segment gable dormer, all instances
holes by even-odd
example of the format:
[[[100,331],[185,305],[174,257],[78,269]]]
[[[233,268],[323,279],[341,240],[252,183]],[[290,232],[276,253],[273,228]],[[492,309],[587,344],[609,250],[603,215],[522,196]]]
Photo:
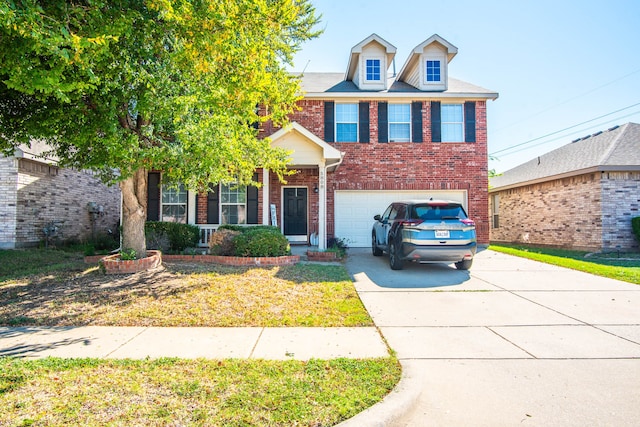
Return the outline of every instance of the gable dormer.
[[[438,35],[435,34],[414,48],[397,76],[397,80],[404,82],[422,91],[446,91],[448,87],[448,64],[457,53],[457,48]]]
[[[345,80],[351,81],[361,90],[371,90],[375,91],[387,89],[387,71],[395,55],[396,48],[376,34],[372,34],[351,49],[351,54],[348,65]]]

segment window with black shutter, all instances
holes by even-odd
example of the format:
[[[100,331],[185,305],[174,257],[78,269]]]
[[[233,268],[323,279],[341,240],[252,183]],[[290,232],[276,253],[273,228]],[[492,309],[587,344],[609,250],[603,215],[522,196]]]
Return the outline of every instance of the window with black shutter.
[[[412,134],[412,138],[413,142],[423,142],[422,131],[423,124],[422,117],[422,107],[423,105],[421,101],[414,101],[411,105],[411,116]]]
[[[370,142],[370,131],[369,108],[369,102],[359,102],[359,142],[364,143]]]
[[[148,189],[147,202],[147,221],[159,221],[160,209],[160,176],[161,176],[159,172],[149,172],[148,174],[147,191]]]
[[[258,191],[258,187],[254,186],[247,186],[247,224],[258,224]],[[258,175],[256,172],[253,177],[253,181],[258,182]]]
[[[388,143],[388,106],[387,102],[378,102],[378,142],[383,143]]]
[[[465,126],[465,142],[476,142],[476,115],[475,117],[476,109],[476,103],[472,101],[468,101],[464,103]]]
[[[431,101],[431,126],[432,142],[441,142],[441,112],[440,108],[441,104],[439,101]]]
[[[327,142],[335,142],[334,131],[334,115],[335,103],[332,101],[325,101],[324,106],[324,140]]]

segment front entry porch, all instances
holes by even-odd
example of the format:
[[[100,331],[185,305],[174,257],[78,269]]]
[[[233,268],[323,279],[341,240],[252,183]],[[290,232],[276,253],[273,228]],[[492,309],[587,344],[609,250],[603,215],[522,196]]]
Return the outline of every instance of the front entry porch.
[[[287,183],[281,183],[276,175],[265,169],[261,170],[262,176],[256,175],[255,179],[261,181],[261,188],[247,187],[245,204],[235,208],[245,215],[247,225],[256,224],[277,226],[292,244],[308,244],[317,245],[319,251],[327,248],[327,174],[336,170],[342,162],[343,154],[297,123],[294,122],[270,136],[272,145],[290,151],[290,166],[296,173],[286,177]],[[221,224],[224,215],[209,215],[209,211],[216,213],[230,203],[213,190],[207,195],[196,195],[189,193],[188,223],[197,225],[201,229],[199,247],[207,247],[211,236]]]

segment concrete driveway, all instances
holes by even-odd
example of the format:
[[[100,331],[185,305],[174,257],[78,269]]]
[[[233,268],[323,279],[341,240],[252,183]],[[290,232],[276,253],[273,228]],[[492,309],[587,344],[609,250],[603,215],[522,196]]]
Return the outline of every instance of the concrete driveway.
[[[507,426],[518,425],[553,426],[637,426],[640,406],[640,286],[539,263],[486,250],[479,252],[469,272],[458,271],[451,265],[407,264],[402,271],[390,271],[387,256],[373,257],[370,250],[351,248],[347,266],[362,300],[376,324],[405,367],[416,373],[423,390],[412,412],[406,414],[397,426]]]

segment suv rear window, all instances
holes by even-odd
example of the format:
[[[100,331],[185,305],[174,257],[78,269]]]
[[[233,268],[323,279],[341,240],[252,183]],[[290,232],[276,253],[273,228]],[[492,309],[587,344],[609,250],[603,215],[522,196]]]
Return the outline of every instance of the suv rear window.
[[[463,208],[459,205],[455,205],[451,204],[447,205],[438,205],[434,206],[425,204],[426,205],[414,205],[412,211],[411,219],[434,220],[459,219],[467,219],[467,216]]]

